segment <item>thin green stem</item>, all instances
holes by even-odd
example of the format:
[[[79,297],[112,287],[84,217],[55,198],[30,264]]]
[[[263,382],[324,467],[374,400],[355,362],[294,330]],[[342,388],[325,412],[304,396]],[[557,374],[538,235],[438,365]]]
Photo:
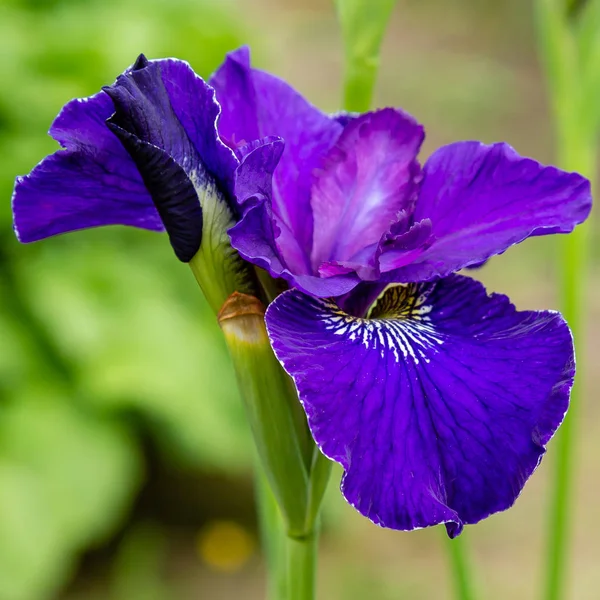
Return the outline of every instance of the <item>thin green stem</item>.
[[[571,538],[570,534],[574,518],[573,499],[577,448],[576,444],[580,405],[580,383],[576,381],[571,394],[570,408],[553,444],[554,471],[551,486],[547,551],[546,576],[543,598],[547,600],[558,600],[564,596],[567,580]],[[576,350],[581,349],[584,342],[584,324],[588,245],[588,227],[584,225],[561,240],[559,267],[560,271],[559,275],[561,295],[560,302],[562,313],[569,324],[576,342]],[[572,166],[568,148],[562,148],[563,159],[562,163],[576,170],[576,164]],[[583,157],[579,171],[585,173],[587,165],[594,162],[595,158]],[[580,378],[581,374],[583,352],[577,351],[577,367]]]
[[[386,28],[394,7],[396,0],[335,0],[343,36],[345,53],[344,94],[344,109],[348,111],[364,112],[370,109],[379,65],[380,48]]]
[[[457,600],[474,600],[475,595],[466,543],[464,534],[452,540],[445,540],[450,560],[453,580],[454,593]]]
[[[301,538],[296,538],[288,537],[286,550],[287,560],[287,587],[288,595],[287,600],[314,600],[316,591],[316,569],[318,538],[318,528],[308,535]]]
[[[321,452],[315,445],[310,474],[308,496],[307,516],[305,524],[307,530],[311,530],[316,522],[318,522],[322,501],[328,485],[332,468],[332,462],[326,457]]]
[[[595,100],[598,87],[598,60],[600,45],[600,2],[594,0],[581,7],[586,16],[578,14],[579,21],[566,11],[566,5],[559,0],[536,0],[536,18],[540,58],[544,64],[554,119],[558,165],[565,170],[579,172],[591,180],[595,179],[598,154],[597,138],[598,126],[598,113]],[[569,411],[552,445],[553,477],[551,483],[546,566],[542,596],[546,600],[558,600],[564,597],[568,573],[572,524],[574,515],[573,489],[575,480],[577,430],[579,418],[580,385],[577,380],[572,391]],[[578,377],[581,377],[581,359],[585,333],[584,323],[588,248],[588,227],[581,226],[561,240],[559,260],[560,304],[562,312],[570,326],[576,343]]]
[[[255,490],[258,507],[258,513],[262,547],[264,549],[267,567],[267,600],[282,600],[286,599],[285,535],[282,517],[275,498],[258,460],[255,460]]]

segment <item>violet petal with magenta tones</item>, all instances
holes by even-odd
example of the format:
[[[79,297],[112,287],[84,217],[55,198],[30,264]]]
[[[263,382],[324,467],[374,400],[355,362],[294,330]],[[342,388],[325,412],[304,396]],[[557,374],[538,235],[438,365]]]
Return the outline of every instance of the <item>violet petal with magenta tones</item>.
[[[455,275],[434,282],[392,286],[381,295],[368,318],[356,318],[342,311],[334,301],[312,298],[295,289],[284,293],[267,309],[267,327],[275,353],[294,380],[307,415],[312,434],[324,454],[341,464],[345,471],[341,487],[345,498],[361,513],[380,526],[408,530],[444,523],[451,538],[459,534],[463,527],[511,506],[544,454],[545,446],[564,418],[574,375],[574,355],[570,330],[560,315],[554,312],[518,312],[504,295],[487,295],[481,284],[467,277]]]
[[[280,79],[251,67],[246,48],[232,53],[211,81],[224,110],[218,129],[232,146],[237,134],[244,136],[280,136],[286,144],[280,163],[273,167],[273,188],[260,196],[249,182],[260,174],[252,169],[266,160],[242,161],[239,170],[243,175],[235,189],[238,200],[249,203],[240,221],[231,232],[232,245],[248,260],[263,267],[307,293],[321,297],[345,295],[362,281],[410,282],[431,280],[470,266],[476,266],[532,235],[569,232],[586,218],[591,208],[590,184],[585,178],[521,157],[506,143],[487,145],[477,142],[461,142],[438,149],[421,169],[416,159],[423,137],[423,129],[409,114],[390,108],[362,115],[329,116],[320,112]],[[270,153],[268,148],[253,147],[252,151]]]
[[[310,206],[310,193],[313,174],[320,166],[323,155],[333,146],[343,130],[342,125],[312,105],[284,81],[268,73],[250,67],[249,50],[242,48],[228,55],[225,62],[208,82],[216,89],[217,98],[222,107],[222,114],[218,125],[221,136],[234,148],[242,142],[275,135],[285,140],[285,148],[273,178],[273,186],[268,200],[274,229],[278,232],[277,243],[288,269],[297,274],[307,274],[311,272],[309,250],[313,233],[313,221]]]

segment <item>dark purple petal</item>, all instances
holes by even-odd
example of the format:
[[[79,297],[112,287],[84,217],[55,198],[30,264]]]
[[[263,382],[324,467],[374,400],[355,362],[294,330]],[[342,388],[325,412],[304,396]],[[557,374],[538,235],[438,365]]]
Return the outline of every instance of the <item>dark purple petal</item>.
[[[552,312],[518,312],[504,295],[487,295],[482,285],[466,277],[455,275],[433,282],[392,287],[383,294],[366,320],[351,317],[332,302],[309,297],[296,290],[286,291],[270,305],[265,319],[275,354],[295,381],[313,436],[325,455],[340,463],[346,471],[341,485],[345,498],[359,511],[380,526],[408,530],[446,522],[450,537],[458,535],[463,527],[511,506],[544,454],[546,445],[565,415],[574,374],[574,358],[571,334],[560,314]]]
[[[349,122],[335,146],[327,155],[313,187],[311,201],[314,218],[314,230],[311,260],[314,271],[318,271],[322,264],[334,261],[338,263],[350,262],[367,247],[373,246],[373,256],[378,243],[403,211],[412,212],[420,169],[416,157],[424,137],[423,129],[411,116],[394,109],[386,109],[362,115]]]
[[[415,262],[389,274],[389,281],[419,281],[439,277],[468,266],[478,264],[533,235],[569,232],[588,217],[591,207],[590,183],[577,173],[566,173],[554,167],[545,167],[531,159],[521,157],[507,144],[484,145],[478,142],[460,142],[441,148],[430,157],[424,168],[424,177],[414,216],[415,220],[431,219],[434,242]]]
[[[233,174],[238,163],[234,153],[219,140],[216,125],[220,109],[213,90],[184,62],[172,59],[148,61],[142,54],[133,66],[117,78],[117,82],[92,98],[73,101],[66,105],[52,126],[50,133],[65,149],[46,159],[28,176],[17,179],[13,201],[16,231],[21,241],[32,241],[62,232],[101,225],[123,224],[159,230],[166,224],[177,255],[189,259],[199,247],[202,230],[202,213],[197,192],[201,191],[204,201],[219,202],[232,195]],[[153,201],[159,204],[162,221],[153,205]]]
[[[162,61],[149,62],[142,54],[131,69],[119,76],[114,84],[103,88],[113,101],[116,113],[110,118],[109,122],[144,142],[151,144],[164,151],[186,171],[189,172],[198,159],[194,148],[182,125],[174,113],[161,75]]]
[[[360,116],[360,113],[352,112],[341,111],[330,115],[334,119],[344,127],[345,127],[352,121],[356,118]]]
[[[233,151],[220,141],[216,127],[219,109],[212,89],[184,62],[170,59],[149,62],[142,54],[131,68],[118,78],[114,85],[104,88],[115,104],[115,113],[106,124],[120,140],[136,164],[162,219],[177,257],[184,262],[189,262],[200,248],[202,238],[203,216],[202,211],[206,202],[226,202],[233,194],[233,176],[238,163]]]
[[[103,92],[89,98],[73,100],[65,106],[52,125],[49,133],[66,148],[43,160],[29,175],[17,178],[13,198],[14,227],[20,242],[31,242],[70,231],[98,226],[120,224],[161,231],[163,225],[133,161],[117,139],[104,124],[114,110],[111,99]]]
[[[219,126],[220,135],[234,148],[251,139],[275,136],[285,139],[285,149],[274,175],[272,198],[273,217],[280,232],[278,240],[279,248],[289,269],[295,273],[307,275],[311,272],[309,252],[312,243],[313,225],[310,203],[310,191],[315,170],[321,166],[322,157],[334,145],[344,127],[334,119],[326,115],[308,102],[289,85],[275,76],[250,67],[249,51],[245,47],[228,55],[227,60],[209,81],[216,91],[222,110]]]
[[[111,119],[113,123],[144,141],[161,148],[188,172],[197,169],[197,161],[201,161],[202,169],[208,171],[222,186],[231,181],[237,162],[234,153],[219,138],[216,124],[219,116],[220,108],[216,100],[214,90],[196,75],[188,63],[174,59],[148,61],[142,54],[133,67],[117,78],[115,84],[104,88],[114,102],[116,113]]]
[[[166,152],[153,144],[141,140],[136,136],[109,122],[108,126],[120,140],[134,161],[151,196],[169,236],[170,241],[176,255],[182,262],[190,262],[199,249],[202,241],[203,214],[195,186],[182,167]],[[195,184],[205,190],[214,187],[214,182],[209,179],[200,182],[196,177]]]

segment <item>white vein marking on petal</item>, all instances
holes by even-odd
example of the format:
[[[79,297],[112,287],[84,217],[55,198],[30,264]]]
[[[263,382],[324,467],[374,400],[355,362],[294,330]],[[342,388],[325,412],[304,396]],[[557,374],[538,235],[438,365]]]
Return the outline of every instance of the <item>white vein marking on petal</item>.
[[[431,322],[430,314],[433,308],[428,299],[435,288],[435,283],[395,285],[386,289],[377,300],[375,306],[382,313],[382,317],[363,318],[355,317],[341,311],[334,302],[321,300],[315,302],[321,310],[320,318],[327,329],[336,335],[347,336],[351,342],[359,339],[365,348],[379,351],[381,358],[386,357],[386,351],[391,352],[396,362],[409,359],[418,365],[421,360],[428,364],[431,360],[430,356],[445,341]],[[381,301],[382,307],[376,305]]]

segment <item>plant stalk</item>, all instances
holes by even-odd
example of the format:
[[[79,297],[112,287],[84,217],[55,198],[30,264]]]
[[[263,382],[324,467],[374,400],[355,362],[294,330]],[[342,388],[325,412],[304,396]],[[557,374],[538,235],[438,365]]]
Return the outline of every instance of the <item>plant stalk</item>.
[[[287,600],[314,600],[316,591],[316,567],[318,539],[318,527],[308,534],[300,538],[288,537],[286,542],[287,544],[287,587],[288,595]]]
[[[572,331],[576,346],[577,366],[577,377],[571,393],[570,406],[564,421],[555,438],[552,448],[554,471],[551,486],[548,528],[546,575],[543,597],[547,600],[558,600],[564,597],[568,573],[572,526],[574,513],[573,490],[576,479],[577,451],[576,441],[581,397],[580,381],[583,363],[581,359],[585,340],[585,329],[584,324],[587,269],[589,226],[585,224],[560,240],[559,261],[560,303],[561,311]],[[573,139],[560,147],[557,154],[559,165],[568,170],[578,171],[592,180],[597,156],[594,146],[586,144],[585,140]],[[563,141],[571,137],[562,135]]]
[[[275,498],[267,480],[262,467],[257,459],[255,470],[255,491],[258,510],[258,517],[261,536],[261,543],[264,551],[267,567],[267,600],[283,600],[287,598],[287,585],[285,551],[286,538],[281,514]]]
[[[575,171],[590,179],[594,191],[598,154],[597,136],[599,120],[596,100],[600,74],[598,59],[600,55],[600,1],[592,0],[581,5],[577,15],[573,15],[560,0],[536,0],[536,19],[540,59],[544,66],[555,126],[556,152],[558,166],[568,171]],[[577,359],[577,377],[572,391],[569,411],[552,444],[553,467],[549,505],[547,550],[542,597],[546,600],[558,600],[564,597],[567,584],[573,515],[573,490],[576,472],[577,434],[580,406],[581,350],[585,343],[585,302],[589,247],[589,225],[585,224],[560,240],[558,267],[561,312],[569,324],[575,340]]]
[[[448,553],[450,558],[455,598],[459,600],[474,600],[475,596],[469,560],[466,545],[464,534],[452,540],[445,539],[445,543],[448,549]]]

